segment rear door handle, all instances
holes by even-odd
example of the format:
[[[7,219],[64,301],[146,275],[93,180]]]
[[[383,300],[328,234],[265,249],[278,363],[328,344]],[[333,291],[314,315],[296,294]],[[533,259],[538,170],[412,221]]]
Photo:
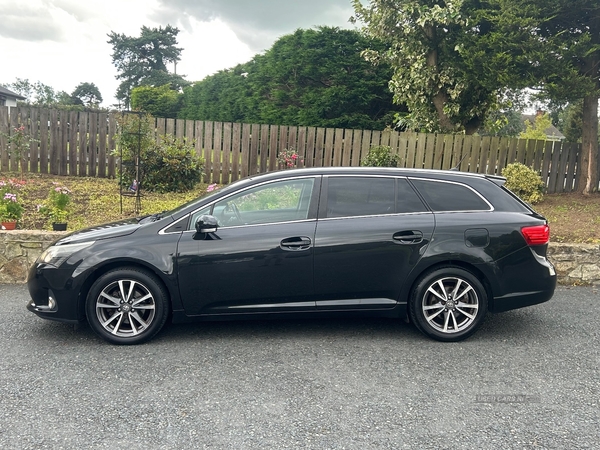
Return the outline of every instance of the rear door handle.
[[[284,239],[280,242],[280,246],[283,250],[292,251],[297,251],[308,250],[310,247],[312,242],[310,238],[305,236],[300,236],[298,237],[292,237]]]
[[[405,231],[394,233],[393,237],[394,241],[395,241],[401,244],[417,244],[423,242],[423,232],[416,230],[409,230]]]

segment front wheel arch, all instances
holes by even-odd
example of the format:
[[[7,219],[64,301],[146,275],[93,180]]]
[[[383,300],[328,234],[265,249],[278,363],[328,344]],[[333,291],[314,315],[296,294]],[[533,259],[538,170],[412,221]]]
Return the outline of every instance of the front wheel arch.
[[[99,278],[108,272],[118,269],[135,269],[147,272],[156,277],[160,282],[163,288],[167,291],[171,305],[173,301],[175,293],[168,288],[168,283],[163,279],[164,275],[159,272],[153,267],[134,260],[114,260],[105,262],[104,264],[94,268],[92,272],[83,282],[81,286],[78,302],[79,316],[81,320],[85,321],[86,317],[86,303],[87,297],[92,286]]]

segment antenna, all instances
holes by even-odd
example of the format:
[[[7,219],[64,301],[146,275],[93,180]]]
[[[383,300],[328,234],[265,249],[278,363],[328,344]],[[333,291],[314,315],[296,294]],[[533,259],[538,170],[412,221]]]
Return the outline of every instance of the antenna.
[[[461,164],[468,155],[465,154],[461,160],[460,160],[456,166],[450,169],[452,171],[459,171],[459,168]]]

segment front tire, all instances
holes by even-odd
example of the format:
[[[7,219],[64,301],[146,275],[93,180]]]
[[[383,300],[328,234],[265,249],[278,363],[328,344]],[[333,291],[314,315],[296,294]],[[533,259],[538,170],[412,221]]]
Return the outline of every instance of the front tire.
[[[418,281],[412,293],[409,307],[411,319],[420,331],[437,340],[447,342],[459,341],[465,339],[473,334],[481,324],[487,312],[488,306],[487,293],[479,279],[466,270],[456,267],[443,267],[426,274]]]
[[[168,316],[169,301],[165,288],[155,276],[143,270],[135,268],[121,268],[108,272],[100,277],[92,286],[88,294],[86,302],[86,309],[87,319],[92,329],[102,338],[114,344],[139,344],[149,340],[161,330],[165,323]]]

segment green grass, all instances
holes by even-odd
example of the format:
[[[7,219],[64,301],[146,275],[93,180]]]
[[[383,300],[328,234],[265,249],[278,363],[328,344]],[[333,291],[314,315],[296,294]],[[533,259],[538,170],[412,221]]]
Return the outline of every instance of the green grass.
[[[25,174],[23,179],[26,183],[18,193],[18,197],[25,209],[23,216],[18,225],[18,229],[51,229],[51,224],[46,216],[38,211],[38,205],[42,205],[50,190],[56,186],[52,183],[58,183],[72,191],[70,206],[71,210],[68,221],[68,230],[75,230],[112,221],[168,210],[193,199],[205,193],[207,185],[200,182],[191,192],[160,194],[142,191],[141,210],[139,214],[135,214],[135,197],[122,197],[123,210],[121,214],[121,208],[118,181],[113,179],[99,178],[71,177]],[[10,173],[2,173],[0,179],[20,178],[20,174]]]

